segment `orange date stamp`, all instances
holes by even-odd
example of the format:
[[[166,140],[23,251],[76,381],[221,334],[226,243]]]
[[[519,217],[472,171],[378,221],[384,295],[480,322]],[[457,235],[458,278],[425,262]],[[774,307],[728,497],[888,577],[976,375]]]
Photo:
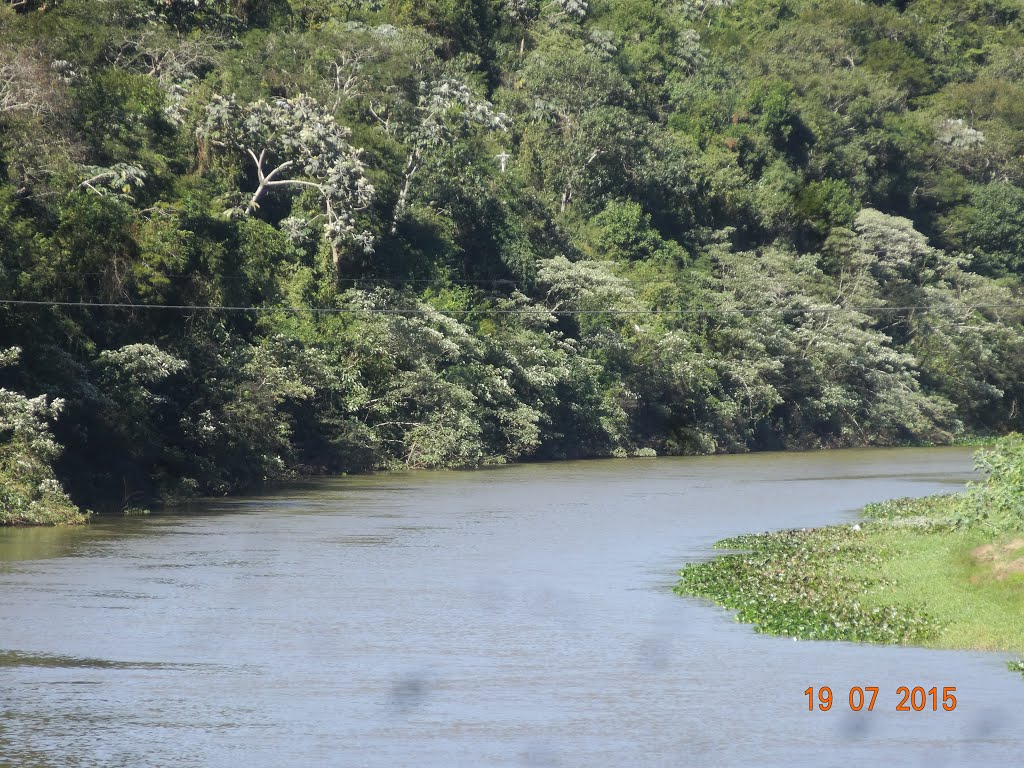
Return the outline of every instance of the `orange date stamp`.
[[[895,704],[895,711],[900,712],[945,711],[950,712],[955,710],[957,705],[956,687],[934,687],[926,688],[922,686],[899,686],[896,690],[896,698],[900,699]],[[880,690],[878,686],[854,686],[849,689],[847,699],[849,709],[856,712],[874,710]],[[827,686],[816,687],[807,687],[804,693],[807,697],[809,711],[830,711],[836,699],[831,688]]]

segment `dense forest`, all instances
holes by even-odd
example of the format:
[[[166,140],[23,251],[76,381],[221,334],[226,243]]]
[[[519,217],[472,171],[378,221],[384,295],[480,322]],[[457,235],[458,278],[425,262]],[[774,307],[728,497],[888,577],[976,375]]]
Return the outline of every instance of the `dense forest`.
[[[460,467],[527,459],[697,453],[873,444],[937,443],[1024,427],[1024,8],[1015,0],[382,0],[19,0],[0,3],[0,513],[3,522],[73,520],[79,508],[124,509],[235,490],[299,475],[404,467]]]

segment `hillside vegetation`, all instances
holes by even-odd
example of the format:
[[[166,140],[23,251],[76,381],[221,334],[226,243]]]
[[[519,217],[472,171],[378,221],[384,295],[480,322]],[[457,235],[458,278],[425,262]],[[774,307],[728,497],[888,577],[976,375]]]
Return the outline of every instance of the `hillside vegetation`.
[[[235,490],[300,474],[398,467],[457,467],[524,459],[934,442],[1024,428],[1024,10],[1016,0],[681,0],[18,0],[0,7],[0,523],[73,519],[74,507],[123,508]]]

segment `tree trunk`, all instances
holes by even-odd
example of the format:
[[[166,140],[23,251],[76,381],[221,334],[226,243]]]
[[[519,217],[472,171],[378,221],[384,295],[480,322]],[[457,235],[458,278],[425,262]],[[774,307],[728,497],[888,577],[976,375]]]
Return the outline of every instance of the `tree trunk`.
[[[393,236],[397,234],[398,223],[401,216],[404,212],[408,202],[408,196],[413,176],[417,170],[420,157],[420,150],[418,148],[413,150],[408,159],[403,179],[403,185],[394,211],[390,233]]]

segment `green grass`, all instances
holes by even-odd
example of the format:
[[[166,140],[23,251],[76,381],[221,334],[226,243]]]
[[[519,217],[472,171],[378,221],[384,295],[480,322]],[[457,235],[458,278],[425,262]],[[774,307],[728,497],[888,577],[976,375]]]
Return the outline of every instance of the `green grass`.
[[[990,563],[979,563],[971,553],[984,544],[1002,544],[1015,539],[1010,534],[994,538],[979,530],[929,527],[908,528],[890,521],[863,522],[860,532],[848,525],[741,537],[720,542],[719,546],[750,550],[687,566],[681,572],[678,593],[709,598],[738,612],[738,619],[756,624],[759,631],[808,639],[833,639],[917,645],[935,648],[1024,651],[1024,574],[999,575]]]
[[[724,556],[708,562],[687,565],[680,573],[678,593],[708,598],[737,611],[737,619],[754,624],[758,631],[804,639],[845,640],[881,643],[922,644],[936,637],[940,628],[934,618],[920,606],[877,599],[879,594],[893,586],[876,574],[886,555],[872,536],[847,525],[823,528],[775,532],[725,540],[716,546],[749,551]]]
[[[719,542],[718,547],[745,551],[686,566],[681,572],[677,593],[708,598],[737,611],[737,619],[754,624],[759,631],[807,639],[830,639],[917,645],[937,648],[1024,652],[1024,441],[1013,435],[978,453],[976,461],[988,477],[983,483],[971,484],[964,494],[897,500],[867,506],[863,523],[742,536]],[[1010,667],[1024,672],[1024,662],[1013,662]]]
[[[868,606],[899,605],[917,608],[932,617],[938,625],[937,633],[921,642],[925,646],[941,648],[1024,651],[1024,577],[1018,574],[999,580],[991,568],[975,561],[970,552],[983,545],[1008,541],[1013,537],[1002,536],[994,540],[988,535],[973,531],[905,531],[882,528],[868,536],[865,546],[885,554],[871,568],[853,562],[846,567],[853,577],[875,577],[886,584],[863,597]]]

